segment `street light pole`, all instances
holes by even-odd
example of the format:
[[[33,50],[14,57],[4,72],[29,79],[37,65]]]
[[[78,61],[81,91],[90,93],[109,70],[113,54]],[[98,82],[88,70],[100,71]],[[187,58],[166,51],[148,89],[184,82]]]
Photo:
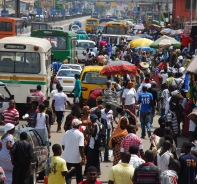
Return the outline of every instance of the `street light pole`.
[[[190,25],[192,25],[192,13],[193,7],[192,6],[193,0],[190,0]]]

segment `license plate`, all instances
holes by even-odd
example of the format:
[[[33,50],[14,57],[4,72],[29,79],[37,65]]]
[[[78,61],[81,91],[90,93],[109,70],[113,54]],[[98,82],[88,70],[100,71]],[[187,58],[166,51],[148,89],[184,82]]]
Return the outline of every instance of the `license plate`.
[[[73,81],[63,80],[63,83],[73,83]]]

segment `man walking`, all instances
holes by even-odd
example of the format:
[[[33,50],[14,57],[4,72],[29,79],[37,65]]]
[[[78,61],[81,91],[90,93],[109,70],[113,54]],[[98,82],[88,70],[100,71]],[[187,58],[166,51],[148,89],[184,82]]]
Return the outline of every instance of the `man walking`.
[[[37,86],[37,90],[31,95],[39,98],[38,101],[39,104],[42,104],[45,99],[45,94],[41,91],[41,87],[40,85]]]
[[[72,122],[72,124],[73,128],[69,130],[66,131],[62,139],[61,138],[61,143],[63,151],[62,153],[62,157],[67,163],[67,167],[69,171],[72,168],[70,167],[75,167],[76,181],[76,183],[83,181],[82,170],[82,165],[84,164],[85,160],[85,156],[83,151],[84,147],[84,137],[83,133],[78,130],[79,126],[83,123],[80,120],[76,119],[75,118]],[[66,182],[67,184],[71,184],[71,179],[74,173],[72,172],[70,172],[66,177]]]
[[[66,102],[68,104],[71,109],[72,107],[66,94],[64,94],[63,89],[62,85],[61,87],[60,85],[58,88],[58,93],[53,96],[52,106],[53,110],[53,112],[55,112],[57,119],[58,128],[57,126],[57,132],[61,132],[61,124],[62,122],[65,109]]]
[[[140,105],[140,119],[142,132],[141,137],[142,138],[144,139],[146,135],[145,130],[145,126],[147,127],[147,131],[149,138],[151,135],[151,120],[150,115],[152,111],[153,114],[154,105],[153,101],[153,97],[152,94],[147,92],[147,88],[148,87],[144,86],[142,88],[142,93],[140,93],[138,98],[138,102]]]
[[[33,155],[33,149],[31,144],[27,142],[27,134],[26,132],[22,132],[20,135],[20,140],[16,141],[12,148],[11,149],[10,153],[11,155],[11,159],[14,166],[13,171],[13,179],[12,184],[29,184],[30,172],[30,168],[31,162],[34,156]]]
[[[2,114],[2,122],[5,124],[10,123],[15,125],[15,126],[19,124],[19,112],[18,112],[16,108],[15,110],[15,102],[14,100],[10,100],[9,103],[9,107],[4,110]]]

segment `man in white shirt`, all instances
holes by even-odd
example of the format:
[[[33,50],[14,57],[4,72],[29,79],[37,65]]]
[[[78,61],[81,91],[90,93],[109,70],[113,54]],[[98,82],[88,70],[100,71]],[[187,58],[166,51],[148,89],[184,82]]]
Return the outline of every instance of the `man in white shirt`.
[[[52,90],[50,96],[52,99],[54,95],[58,93],[58,89],[60,85],[61,86],[59,82],[57,85],[56,83],[56,89]]]
[[[55,112],[57,119],[58,128],[57,126],[57,132],[61,132],[61,124],[62,122],[65,109],[66,102],[70,107],[71,109],[72,107],[66,94],[64,94],[63,89],[62,85],[61,87],[60,85],[58,88],[58,93],[53,96],[52,106],[53,110],[53,112]]]
[[[83,123],[80,120],[76,119],[75,118],[72,122],[72,124],[73,128],[67,131],[66,132],[60,142],[62,146],[63,151],[62,154],[62,158],[66,160],[68,170],[72,169],[71,168],[71,167],[75,167],[76,181],[76,183],[79,183],[83,181],[82,170],[82,165],[83,165],[85,160],[85,156],[83,151],[84,147],[84,137],[83,133],[78,130],[79,126]],[[71,179],[74,173],[72,172],[70,172],[66,177],[66,182],[67,184],[71,184]]]
[[[167,69],[168,68],[164,68],[164,73],[161,74],[162,80],[162,84],[164,84],[165,83],[167,78],[168,78]]]
[[[105,108],[101,110],[101,118],[104,118],[106,120],[107,124],[106,131],[107,129],[107,138],[111,137],[110,136],[111,130],[111,127],[113,130],[113,125],[112,121],[113,117],[113,111],[111,110],[111,106],[107,104]],[[109,158],[109,149],[105,149],[104,158],[104,162],[108,162],[110,161]]]
[[[129,164],[135,169],[140,165],[143,163],[145,163],[145,162],[142,158],[138,157],[137,153],[138,155],[138,146],[132,145],[131,147],[130,145],[129,152],[131,155],[131,156]],[[122,161],[118,162],[121,163],[121,162]]]

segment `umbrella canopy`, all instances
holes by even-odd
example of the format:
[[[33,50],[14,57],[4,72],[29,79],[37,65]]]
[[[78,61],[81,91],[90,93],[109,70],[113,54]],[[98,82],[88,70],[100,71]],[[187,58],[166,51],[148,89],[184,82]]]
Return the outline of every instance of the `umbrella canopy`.
[[[183,34],[183,30],[181,29],[177,30],[173,30],[171,31],[171,35],[174,36]]]
[[[135,36],[139,36],[140,38],[144,38],[151,39],[152,41],[153,37],[147,34],[138,34]]]
[[[165,29],[164,29],[159,33],[164,34],[170,34],[172,30],[173,29],[167,28]]]
[[[144,28],[143,24],[139,25],[135,25],[133,29],[138,30],[144,30]]]
[[[161,37],[151,44],[150,47],[155,48],[159,48],[161,45],[161,47],[165,47],[172,46],[178,48],[181,46],[180,42],[179,42],[173,38],[171,37],[169,37],[165,35]]]
[[[137,73],[137,67],[134,65],[126,61],[118,60],[120,61],[115,61],[111,63],[110,63],[103,68],[100,72],[101,75],[112,75],[121,74],[119,75],[129,74],[136,75]]]
[[[127,36],[127,41],[131,41],[142,37],[136,36],[129,36],[128,38]]]
[[[152,40],[144,38],[138,38],[140,39],[136,39],[130,42],[130,47],[133,48],[144,46],[149,46],[154,42]]]
[[[154,50],[153,48],[142,46],[143,47],[138,47],[134,49],[137,51],[140,49],[143,51],[150,52]]]
[[[197,55],[189,64],[187,68],[186,69],[187,72],[190,72],[194,74],[197,74],[197,63],[196,65],[197,61]]]

